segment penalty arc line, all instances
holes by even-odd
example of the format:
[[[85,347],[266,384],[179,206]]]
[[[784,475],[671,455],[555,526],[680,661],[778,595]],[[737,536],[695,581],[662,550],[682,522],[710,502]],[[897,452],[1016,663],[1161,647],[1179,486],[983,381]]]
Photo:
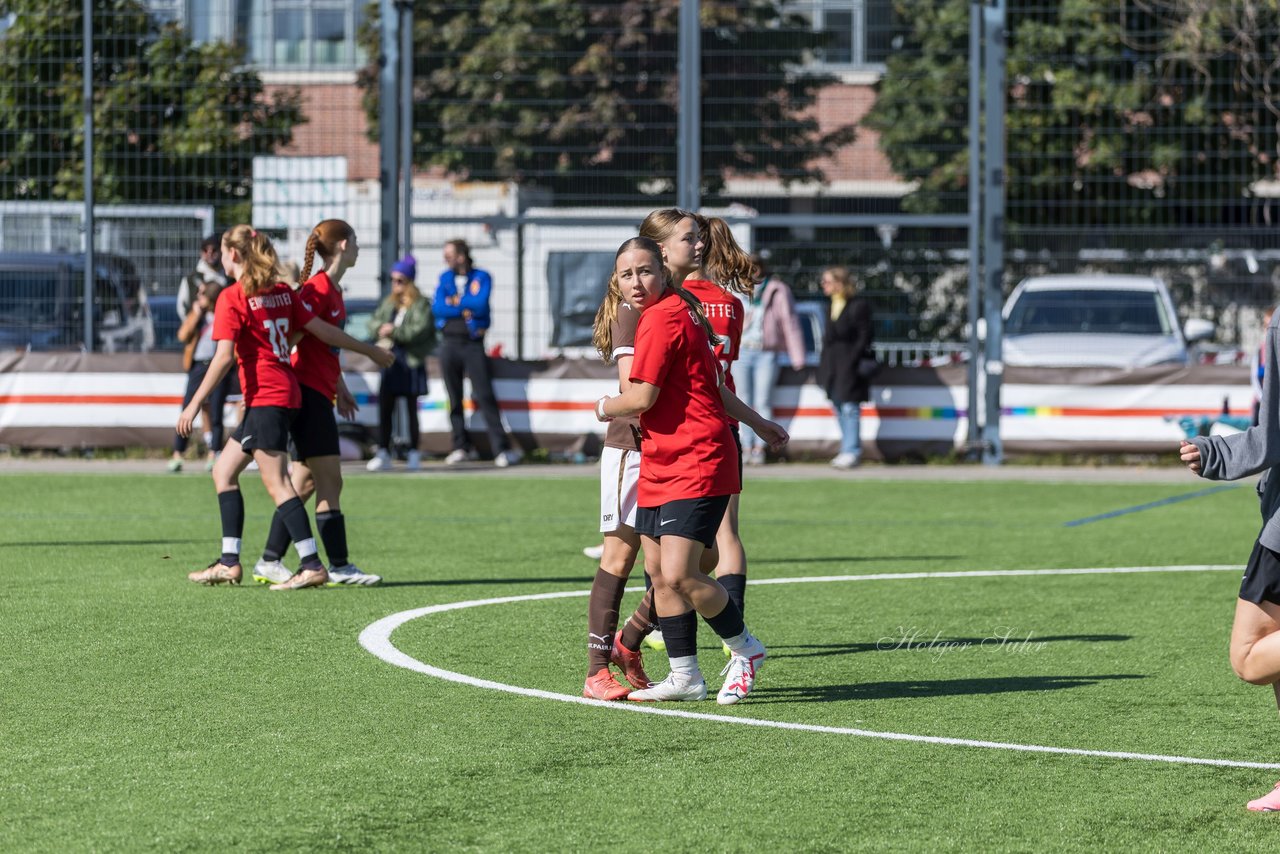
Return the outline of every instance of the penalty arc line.
[[[495,682],[429,665],[402,652],[391,641],[391,634],[402,625],[425,616],[480,606],[583,597],[589,596],[590,590],[521,595],[450,603],[399,612],[375,621],[359,634],[359,643],[367,651],[389,664],[451,682],[528,697],[650,715],[757,727],[840,735],[895,741],[1061,755],[1253,769],[1280,769],[1280,763],[1271,763],[1131,752],[1084,749],[878,731],[748,718],[599,700]],[[900,573],[890,574],[754,580],[750,584],[767,584],[1010,576],[1113,574],[1241,570],[1237,565],[1198,565],[1171,567],[1128,567],[1072,569]],[[634,592],[644,588],[628,588]]]

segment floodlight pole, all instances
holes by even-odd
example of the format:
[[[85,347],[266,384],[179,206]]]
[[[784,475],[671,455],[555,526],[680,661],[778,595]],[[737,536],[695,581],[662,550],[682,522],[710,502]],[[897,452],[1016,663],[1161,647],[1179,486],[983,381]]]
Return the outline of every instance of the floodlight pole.
[[[412,254],[413,154],[412,146],[413,138],[413,3],[399,2],[400,52],[400,80],[399,118],[401,142],[399,166],[402,178],[401,193],[400,254]]]
[[[93,313],[95,260],[94,255],[94,142],[93,91],[93,21],[92,0],[82,0],[82,52],[83,72],[82,85],[84,152],[84,210],[82,218],[84,254],[83,303],[83,347],[86,352],[93,352]]]
[[[981,180],[981,131],[982,7],[978,0],[970,4],[969,73],[969,138],[968,285],[968,322],[969,326],[967,376],[967,435],[966,456],[972,455],[980,448],[981,434],[979,387],[980,348],[979,327],[982,294],[981,259],[982,191]]]
[[[679,88],[678,121],[677,206],[686,210],[695,212],[700,208],[701,86],[701,36],[699,0],[681,0],[679,22],[679,51],[678,66]]]

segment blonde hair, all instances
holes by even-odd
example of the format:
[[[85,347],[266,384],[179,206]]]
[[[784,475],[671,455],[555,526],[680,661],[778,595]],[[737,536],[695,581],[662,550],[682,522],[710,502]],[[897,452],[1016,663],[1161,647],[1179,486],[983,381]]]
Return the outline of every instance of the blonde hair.
[[[222,245],[234,249],[241,258],[242,264],[240,283],[246,295],[251,295],[268,290],[282,279],[280,259],[266,234],[247,224],[234,225],[222,235]]]
[[[408,309],[422,296],[420,291],[413,280],[405,279],[403,286],[403,291],[398,303],[398,307]],[[395,300],[396,298],[394,294],[389,294],[388,300]]]
[[[319,253],[323,262],[328,265],[340,252],[339,244],[355,236],[354,228],[344,221],[337,219],[329,219],[321,222],[314,227],[306,242],[303,265],[299,277],[299,283],[306,282],[310,276],[315,254]]]
[[[686,304],[706,333],[713,347],[719,341],[697,298],[682,287],[675,283],[671,273],[662,262],[662,251],[656,240],[643,235],[626,240],[615,253],[615,270],[611,275],[606,287],[606,292],[593,324],[593,344],[606,362],[613,362],[612,327],[618,316],[619,306],[623,301],[620,287],[617,280],[616,261],[623,253],[633,249],[639,249],[650,253],[661,270],[665,286],[673,290]],[[680,219],[691,215],[683,214]]]
[[[850,272],[845,266],[833,266],[825,269],[824,274],[828,273],[839,283],[842,294],[847,298],[852,297],[856,291],[856,285]]]
[[[718,217],[704,217],[700,215],[696,217],[704,244],[702,268],[712,281],[729,291],[751,297],[755,288],[763,279],[761,268],[754,258],[743,250],[736,240],[727,222]]]

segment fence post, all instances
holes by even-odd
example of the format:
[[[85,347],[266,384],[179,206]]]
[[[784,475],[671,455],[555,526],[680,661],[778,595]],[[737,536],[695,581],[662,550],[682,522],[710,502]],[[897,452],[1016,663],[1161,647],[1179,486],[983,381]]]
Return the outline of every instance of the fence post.
[[[94,253],[94,182],[93,53],[93,21],[92,0],[82,0],[82,46],[83,78],[82,82],[84,151],[84,211],[82,217],[82,225],[84,232],[83,323],[84,351],[93,352],[93,331],[94,271],[95,266]]]
[[[985,422],[983,426],[984,463],[997,465],[1004,461],[1000,436],[1002,359],[1002,327],[1004,248],[1005,83],[1005,0],[989,0],[983,12],[985,52],[985,135],[983,229],[985,278],[986,358]]]
[[[697,211],[700,206],[701,87],[701,37],[699,0],[681,0],[679,20],[679,52],[678,65],[679,87],[678,120],[677,205],[685,210]]]
[[[399,168],[399,78],[400,72],[399,3],[394,0],[380,0],[381,43],[379,112],[380,132],[380,264],[379,291],[384,297],[389,291],[390,270],[397,260],[397,242],[399,238],[398,218],[399,214],[398,195],[400,173]]]
[[[399,109],[400,135],[400,170],[402,177],[401,197],[400,254],[410,254],[413,250],[412,240],[413,120],[413,3],[400,0],[399,5],[400,47]]]
[[[981,158],[981,123],[982,11],[980,0],[974,0],[970,6],[969,75],[969,139],[968,306],[969,334],[968,338],[967,391],[967,439],[966,456],[974,455],[980,446],[981,435],[979,385],[980,352],[979,325],[982,294],[981,275],[981,223],[982,211]]]

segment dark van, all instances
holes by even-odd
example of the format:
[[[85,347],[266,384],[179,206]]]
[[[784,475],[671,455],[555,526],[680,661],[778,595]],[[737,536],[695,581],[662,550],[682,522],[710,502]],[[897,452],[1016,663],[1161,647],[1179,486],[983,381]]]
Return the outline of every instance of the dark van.
[[[67,350],[82,349],[84,342],[84,255],[79,253],[48,253],[0,252],[0,349]],[[138,278],[134,265],[122,256],[96,252],[92,312],[94,350],[138,349],[142,341],[141,329],[135,318]]]

